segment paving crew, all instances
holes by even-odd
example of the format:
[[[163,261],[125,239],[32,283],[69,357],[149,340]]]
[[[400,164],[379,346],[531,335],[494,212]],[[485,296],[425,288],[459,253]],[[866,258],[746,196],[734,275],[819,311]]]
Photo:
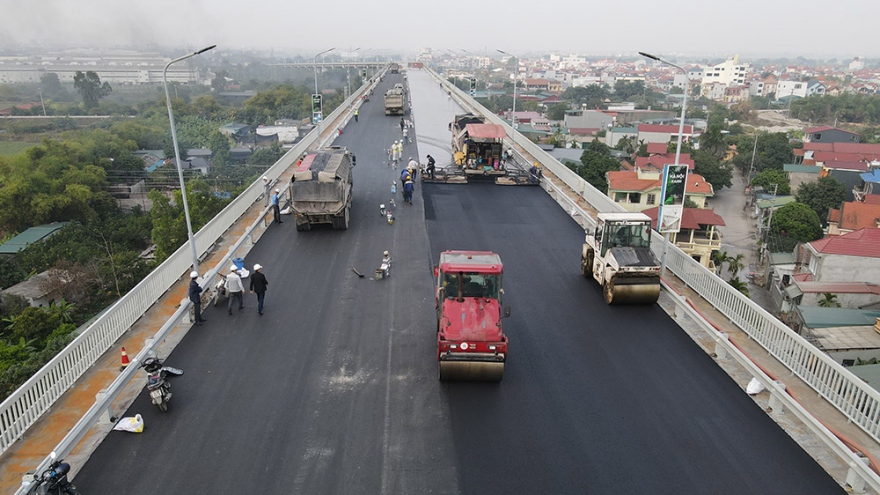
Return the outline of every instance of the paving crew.
[[[430,155],[427,155],[427,165],[426,169],[430,179],[434,180],[435,178],[435,162],[434,158]]]
[[[414,184],[411,175],[407,175],[406,180],[404,184],[404,200],[406,204],[412,205],[412,199],[414,188]]]
[[[188,291],[188,296],[194,307],[194,318],[196,326],[201,326],[208,319],[201,317],[201,294],[203,290],[197,281],[199,274],[197,271],[192,271],[190,275],[191,279]]]
[[[243,309],[243,294],[244,288],[241,279],[239,275],[237,266],[233,265],[230,268],[230,272],[226,278],[226,288],[228,296],[228,300],[227,311],[230,316],[232,313],[233,299],[238,299],[239,309]]]

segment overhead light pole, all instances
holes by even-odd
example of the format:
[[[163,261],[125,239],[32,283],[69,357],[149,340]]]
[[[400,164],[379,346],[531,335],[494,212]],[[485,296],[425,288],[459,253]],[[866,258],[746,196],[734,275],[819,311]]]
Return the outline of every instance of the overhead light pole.
[[[318,91],[317,68],[317,58],[320,56],[333,51],[335,47],[323,51],[316,54],[313,59],[314,75],[315,92],[315,96],[319,95]],[[319,108],[317,110],[318,116],[322,118],[322,106],[323,102],[321,101]],[[315,115],[313,115],[313,123],[317,124],[320,122],[315,120]],[[315,97],[313,97],[314,102]]]
[[[170,61],[165,67],[163,71],[163,81],[170,124],[173,145],[181,192],[186,224],[188,232],[188,240],[191,248],[192,256],[193,271],[198,271],[198,258],[190,216],[180,156],[171,102],[168,88],[167,77],[168,68],[175,63],[208,51],[216,47],[215,44],[197,51]]]
[[[514,132],[517,128],[515,111],[516,107],[516,92],[517,88],[518,72],[519,58],[511,54],[499,49],[496,50],[503,54],[511,57],[516,60],[516,64],[514,68],[513,95],[513,99],[511,119],[511,125]]]
[[[689,87],[689,81],[687,71],[682,67],[662,59],[654,55],[640,51],[639,54],[645,57],[675,68],[681,71],[685,77],[685,87],[681,111],[677,144],[674,164],[678,166],[680,162],[680,158],[682,143],[684,138],[683,134]],[[661,262],[661,277],[665,274],[667,251],[669,243],[669,233],[664,233],[665,240],[663,250]],[[687,194],[683,194],[682,201],[684,203]],[[687,188],[685,183],[685,193]]]
[[[352,94],[351,91],[350,68],[350,64],[346,64],[347,75],[348,93],[349,98]],[[356,61],[357,57],[356,52],[358,52],[361,48],[359,47],[349,51],[349,57],[352,57],[353,53]]]

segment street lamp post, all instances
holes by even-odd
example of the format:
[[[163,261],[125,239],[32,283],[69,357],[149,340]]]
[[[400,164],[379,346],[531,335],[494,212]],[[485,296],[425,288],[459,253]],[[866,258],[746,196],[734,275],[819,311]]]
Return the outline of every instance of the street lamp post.
[[[188,234],[188,239],[191,249],[193,261],[193,271],[198,271],[198,257],[195,244],[184,181],[180,156],[172,108],[167,81],[167,73],[168,69],[172,64],[203,53],[208,51],[216,47],[215,44],[197,51],[170,61],[165,67],[163,71],[163,81],[170,124],[173,145],[181,192]]]
[[[676,149],[675,160],[674,164],[678,166],[680,161],[680,157],[683,138],[683,134],[687,102],[687,98],[689,90],[689,81],[687,71],[681,66],[671,63],[651,54],[643,52],[638,53],[645,57],[670,66],[680,70],[685,76],[685,87],[680,118],[679,132]],[[661,276],[665,276],[667,253],[669,242],[669,233],[664,233],[664,240],[665,238],[661,262]],[[685,193],[682,202],[687,197]]]
[[[317,58],[322,55],[334,51],[335,47],[323,51],[316,54],[313,59],[315,92],[315,95],[318,95],[317,64]],[[322,109],[323,103],[322,100],[318,111],[322,118]],[[317,124],[320,122],[315,122],[313,123]],[[314,115],[313,116],[313,120],[315,120]]]
[[[516,65],[514,68],[513,101],[512,107],[511,122],[511,126],[513,130],[512,136],[513,136],[517,128],[515,111],[516,105],[516,96],[518,73],[519,58],[502,50],[497,49],[497,51],[503,54],[510,56],[516,60]],[[515,137],[512,138],[515,140]]]
[[[346,64],[347,77],[348,91],[348,96],[350,97],[352,93],[351,92],[350,66],[349,64]],[[359,47],[349,52],[349,56],[350,58],[352,54],[356,54],[361,48]],[[353,58],[357,59],[357,55]]]

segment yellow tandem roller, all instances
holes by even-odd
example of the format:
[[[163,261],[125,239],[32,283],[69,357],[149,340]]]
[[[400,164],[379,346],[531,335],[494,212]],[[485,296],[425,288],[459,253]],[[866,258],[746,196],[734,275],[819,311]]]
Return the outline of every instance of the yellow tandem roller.
[[[499,382],[502,380],[504,371],[504,362],[459,361],[439,361],[439,377],[441,381],[478,381]]]

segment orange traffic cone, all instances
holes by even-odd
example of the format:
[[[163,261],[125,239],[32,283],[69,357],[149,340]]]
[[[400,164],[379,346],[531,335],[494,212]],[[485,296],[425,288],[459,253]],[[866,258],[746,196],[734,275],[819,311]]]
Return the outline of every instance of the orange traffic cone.
[[[124,347],[122,347],[121,350],[121,366],[120,371],[124,370],[130,363],[130,360]]]

